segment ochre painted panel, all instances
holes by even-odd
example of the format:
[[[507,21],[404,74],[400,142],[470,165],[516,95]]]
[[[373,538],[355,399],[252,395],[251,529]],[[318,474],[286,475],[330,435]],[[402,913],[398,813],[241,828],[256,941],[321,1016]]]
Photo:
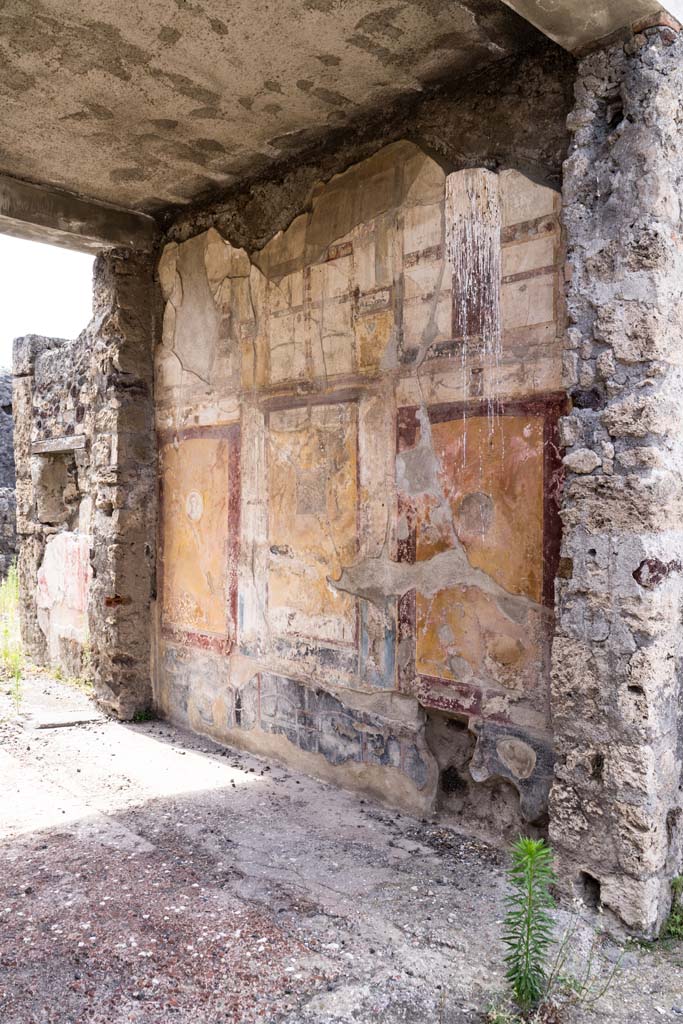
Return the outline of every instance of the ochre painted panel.
[[[454,535],[463,546],[471,565],[485,573],[511,595],[519,595],[541,605],[543,586],[543,468],[544,420],[539,413],[515,415],[459,417],[431,425],[433,449],[440,461],[440,487],[447,504],[424,495],[417,509],[416,558],[421,562],[452,546]],[[514,688],[525,688],[530,684],[529,673],[540,660],[539,640],[525,615],[520,622],[504,613],[498,600],[474,587],[450,587],[430,597],[416,594],[416,672],[462,682],[493,683]]]
[[[268,433],[269,485],[269,535],[268,603],[271,628],[278,635],[294,635],[331,642],[354,643],[356,638],[356,599],[331,588],[327,578],[338,578],[343,566],[354,562],[357,551],[357,409],[354,403],[336,403],[302,408],[295,408],[271,413]]]
[[[228,615],[227,577],[229,488],[229,442],[226,438],[196,437],[165,445],[161,453],[162,495],[162,624],[188,631],[221,636],[226,634]]]

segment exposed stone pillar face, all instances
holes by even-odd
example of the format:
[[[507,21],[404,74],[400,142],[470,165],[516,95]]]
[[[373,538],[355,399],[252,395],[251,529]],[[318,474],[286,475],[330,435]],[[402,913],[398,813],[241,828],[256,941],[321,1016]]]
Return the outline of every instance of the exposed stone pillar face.
[[[94,316],[91,327],[93,351],[94,427],[92,450],[93,545],[91,555],[93,578],[89,604],[89,621],[95,686],[101,704],[120,717],[128,718],[151,704],[150,660],[151,603],[155,584],[156,479],[156,448],[153,405],[153,351],[157,301],[151,256],[115,250],[97,258],[94,273]]]
[[[15,487],[15,469],[13,447],[12,393],[12,374],[0,371],[0,580],[4,577],[16,555],[16,510]]]
[[[31,471],[31,454],[34,416],[33,409],[36,388],[35,377],[36,362],[41,354],[60,344],[57,340],[30,335],[14,341],[13,364],[13,379],[14,455],[16,470],[16,514],[19,586],[19,607],[20,629],[24,651],[35,664],[44,664],[47,660],[47,648],[45,635],[39,626],[36,581],[45,550],[45,529],[36,516],[35,495]]]
[[[683,814],[681,807],[681,600],[683,593],[683,250],[680,204],[683,188],[683,42],[669,30],[654,30],[623,47],[617,45],[586,57],[579,66],[575,108],[569,120],[573,140],[564,176],[564,214],[568,251],[568,314],[565,377],[575,407],[561,423],[566,472],[563,502],[564,541],[557,591],[557,630],[553,650],[553,712],[557,754],[556,779],[551,796],[551,837],[561,856],[563,875],[588,885],[628,926],[644,934],[654,934],[670,907],[670,877],[681,869]]]

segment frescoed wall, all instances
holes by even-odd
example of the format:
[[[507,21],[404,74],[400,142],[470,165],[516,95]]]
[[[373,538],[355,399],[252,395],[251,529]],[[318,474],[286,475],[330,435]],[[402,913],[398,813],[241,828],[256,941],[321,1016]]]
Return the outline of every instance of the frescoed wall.
[[[233,504],[239,499],[238,456],[236,450],[238,430],[208,430],[186,431],[182,437],[160,445],[160,469],[162,478],[160,537],[162,560],[160,610],[164,634],[228,652],[230,638],[234,636],[234,570],[231,565],[230,536],[232,526],[233,540],[236,523],[230,523],[231,497],[237,489]]]
[[[166,302],[163,338],[155,361],[162,514],[155,698],[164,712],[206,734],[286,759],[312,772],[418,811],[433,808],[455,756],[431,739],[434,721],[451,722],[472,739],[463,785],[515,787],[521,816],[532,821],[543,817],[552,767],[548,696],[548,653],[559,542],[557,421],[561,413],[561,245],[558,195],[513,171],[466,170],[449,175],[413,144],[401,141],[315,189],[308,210],[257,253],[236,249],[214,229],[165,249],[158,270]]]
[[[268,606],[271,626],[276,635],[283,638],[292,636],[349,645],[355,644],[357,629],[357,601],[351,596],[335,590],[328,582],[328,577],[337,578],[345,565],[354,560],[357,541],[357,409],[354,403],[310,405],[270,413],[267,426],[269,515]]]

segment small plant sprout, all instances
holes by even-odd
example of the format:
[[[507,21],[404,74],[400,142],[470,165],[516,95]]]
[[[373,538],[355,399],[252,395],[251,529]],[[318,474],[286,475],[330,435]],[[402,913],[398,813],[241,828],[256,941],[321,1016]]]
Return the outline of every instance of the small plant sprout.
[[[501,1005],[490,1008],[488,1018],[489,1024],[544,1024],[555,1019],[562,1005],[575,1004],[591,1010],[609,989],[620,966],[621,956],[606,972],[598,954],[604,935],[599,931],[595,934],[587,956],[577,976],[567,970],[569,964],[577,961],[576,951],[582,902],[577,900],[569,924],[559,941],[554,938],[554,923],[551,912],[556,906],[550,888],[555,881],[552,850],[544,841],[520,837],[512,846],[512,863],[508,873],[509,892],[506,898],[507,910],[504,925],[503,941],[508,950],[505,958],[506,974],[516,1006]]]
[[[540,1002],[546,991],[550,950],[553,940],[553,921],[548,911],[555,906],[549,889],[555,878],[552,865],[552,851],[544,841],[520,837],[512,847],[512,863],[508,877],[510,891],[506,899],[507,910],[503,940],[508,950],[505,960],[507,967],[506,976],[511,985],[514,997],[521,1010],[526,1013]]]

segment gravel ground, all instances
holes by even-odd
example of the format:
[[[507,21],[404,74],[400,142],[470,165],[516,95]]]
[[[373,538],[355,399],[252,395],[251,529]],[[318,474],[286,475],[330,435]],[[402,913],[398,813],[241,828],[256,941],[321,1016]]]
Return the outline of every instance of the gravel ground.
[[[0,778],[3,793],[0,826],[0,1022],[6,1024],[220,1024],[276,1021],[285,1024],[477,1023],[503,987],[500,940],[505,856],[496,846],[432,821],[417,821],[253,757],[222,748],[160,722],[121,725],[97,715],[84,695],[41,674],[25,680],[19,714],[7,694],[0,695]],[[683,1019],[683,944],[661,947],[650,950],[626,947],[617,981],[592,1014],[572,1008],[563,1011],[562,1022],[612,1021],[621,1024],[644,1024]],[[577,944],[584,955],[602,919],[588,915],[578,925]],[[599,944],[608,964],[623,955],[619,938],[603,933]],[[569,915],[561,909],[557,926],[565,926]]]

